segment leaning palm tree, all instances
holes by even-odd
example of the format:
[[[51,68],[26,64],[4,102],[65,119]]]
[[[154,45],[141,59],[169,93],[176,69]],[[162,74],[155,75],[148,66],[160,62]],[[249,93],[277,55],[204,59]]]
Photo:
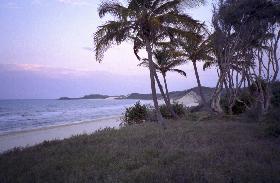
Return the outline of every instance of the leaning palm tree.
[[[164,49],[162,50],[155,50],[153,54],[154,54],[155,61],[154,63],[156,71],[160,72],[163,78],[164,83],[165,93],[166,98],[169,103],[171,102],[168,89],[166,77],[167,76],[167,72],[176,72],[186,77],[186,72],[180,69],[176,68],[177,67],[185,63],[186,61],[179,57],[177,59],[177,57],[174,53],[174,51]],[[143,66],[148,67],[148,60],[145,59],[142,63],[139,64],[139,66]]]
[[[98,27],[98,29],[94,35],[95,50],[97,61],[101,61],[107,49],[114,44],[119,44],[128,40],[132,41],[134,45],[133,49],[136,56],[138,57],[138,51],[143,48],[145,49],[148,55],[151,87],[154,105],[158,122],[163,124],[163,119],[160,113],[156,94],[155,81],[155,74],[156,72],[152,58],[152,54],[155,43],[162,40],[171,39],[176,36],[179,36],[185,34],[186,30],[192,30],[192,28],[198,26],[198,22],[193,19],[184,12],[181,7],[186,0],[131,0],[127,0],[127,6],[122,5],[121,3],[104,1],[100,6],[98,10],[101,18],[108,14],[114,17],[114,20],[108,21],[103,25]],[[188,0],[192,2],[198,2],[201,0]]]
[[[196,32],[198,36],[194,39],[190,39],[188,38],[187,40],[181,39],[179,42],[181,47],[185,52],[185,54],[186,58],[192,62],[195,73],[196,78],[200,95],[202,100],[203,105],[207,107],[206,104],[206,100],[202,90],[202,87],[197,67],[197,63],[198,61],[202,61],[207,64],[212,63],[214,59],[212,55],[212,48],[209,42],[209,40],[207,36],[208,35],[205,30],[207,30],[203,27],[199,28]]]
[[[162,96],[167,107],[174,119],[178,119],[179,117],[175,112],[173,108],[172,107],[169,95],[168,87],[167,86],[166,75],[168,71],[172,72],[176,72],[186,76],[185,72],[179,69],[174,68],[186,61],[178,59],[175,53],[170,50],[156,50],[153,54],[156,61],[154,64],[156,71],[161,73],[163,77],[165,86],[165,93],[164,91],[158,76],[155,72],[155,78]],[[148,59],[142,59],[144,60],[143,62],[138,65],[140,66],[149,67],[149,64]]]

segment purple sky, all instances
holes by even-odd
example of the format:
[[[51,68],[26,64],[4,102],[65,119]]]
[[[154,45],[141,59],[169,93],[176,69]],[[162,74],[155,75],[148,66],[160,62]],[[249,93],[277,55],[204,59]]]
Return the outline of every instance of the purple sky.
[[[100,64],[95,61],[94,53],[87,49],[93,47],[92,35],[96,30],[97,26],[103,24],[97,15],[97,8],[101,1],[91,0],[1,0],[0,7],[0,87],[0,98],[4,99],[9,98],[56,98],[63,96],[78,97],[86,94],[99,93],[112,95],[127,94],[133,92],[150,93],[148,73],[147,69],[138,67],[139,61],[134,57],[131,43],[125,43],[119,46],[112,47],[105,55],[103,62]],[[191,64],[180,67],[188,73],[188,78],[184,78],[177,74],[169,74],[168,81],[171,90],[182,90],[190,88],[196,85],[194,74]],[[208,2],[207,6],[186,10],[195,18],[210,24],[211,16],[211,3]],[[215,82],[216,74],[212,69],[205,72],[200,72],[203,85],[210,86],[214,86]]]

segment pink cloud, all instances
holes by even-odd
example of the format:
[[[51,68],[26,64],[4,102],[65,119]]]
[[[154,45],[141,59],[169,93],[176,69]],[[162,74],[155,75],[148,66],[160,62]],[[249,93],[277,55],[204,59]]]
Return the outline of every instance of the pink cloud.
[[[70,77],[90,77],[93,73],[97,73],[95,71],[89,70],[80,70],[76,69],[60,68],[47,66],[43,65],[35,64],[2,64],[1,66],[0,64],[0,69],[6,71],[20,71],[32,73],[46,76],[50,78],[58,78],[67,76]]]

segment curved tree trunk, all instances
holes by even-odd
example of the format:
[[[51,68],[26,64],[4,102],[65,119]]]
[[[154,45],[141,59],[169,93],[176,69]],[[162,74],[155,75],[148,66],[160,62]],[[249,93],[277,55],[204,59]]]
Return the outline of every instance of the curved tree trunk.
[[[159,88],[162,96],[168,109],[173,117],[173,118],[178,119],[179,119],[179,117],[174,111],[171,105],[170,100],[168,100],[167,96],[164,92],[163,88],[158,77],[157,73],[155,73],[155,77]]]
[[[167,84],[166,78],[166,74],[165,73],[161,74],[163,75],[164,83],[165,84],[166,96],[169,103],[171,104],[171,102],[168,89]]]
[[[220,101],[220,92],[216,93],[218,94],[214,94],[216,95],[212,98],[211,103],[211,107],[213,111],[219,114],[222,114],[223,113],[223,109],[221,108]]]
[[[223,74],[222,72],[219,76],[219,78],[212,97],[210,103],[211,109],[215,112],[221,114],[223,113],[223,110],[220,104],[220,98],[223,86],[223,82],[224,76],[223,78]]]
[[[165,127],[164,121],[159,109],[159,105],[158,104],[156,91],[155,82],[155,72],[154,64],[152,58],[152,50],[151,46],[149,42],[147,42],[146,45],[146,50],[148,54],[149,68],[150,73],[151,87],[153,100],[156,113],[156,117],[158,122],[159,123]]]
[[[202,101],[203,105],[206,106],[206,101],[202,91],[202,88],[198,72],[197,68],[196,61],[192,61],[194,69],[197,82],[199,91]]]

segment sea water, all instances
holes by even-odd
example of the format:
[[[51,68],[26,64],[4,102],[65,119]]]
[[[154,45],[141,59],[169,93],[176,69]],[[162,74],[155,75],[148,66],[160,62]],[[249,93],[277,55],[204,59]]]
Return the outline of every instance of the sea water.
[[[86,99],[82,100],[0,100],[0,135],[8,133],[34,129],[55,126],[78,123],[99,119],[112,117],[119,116],[124,112],[126,108],[135,104],[137,100],[127,100],[105,99]],[[150,103],[150,101],[142,101],[142,103]]]

